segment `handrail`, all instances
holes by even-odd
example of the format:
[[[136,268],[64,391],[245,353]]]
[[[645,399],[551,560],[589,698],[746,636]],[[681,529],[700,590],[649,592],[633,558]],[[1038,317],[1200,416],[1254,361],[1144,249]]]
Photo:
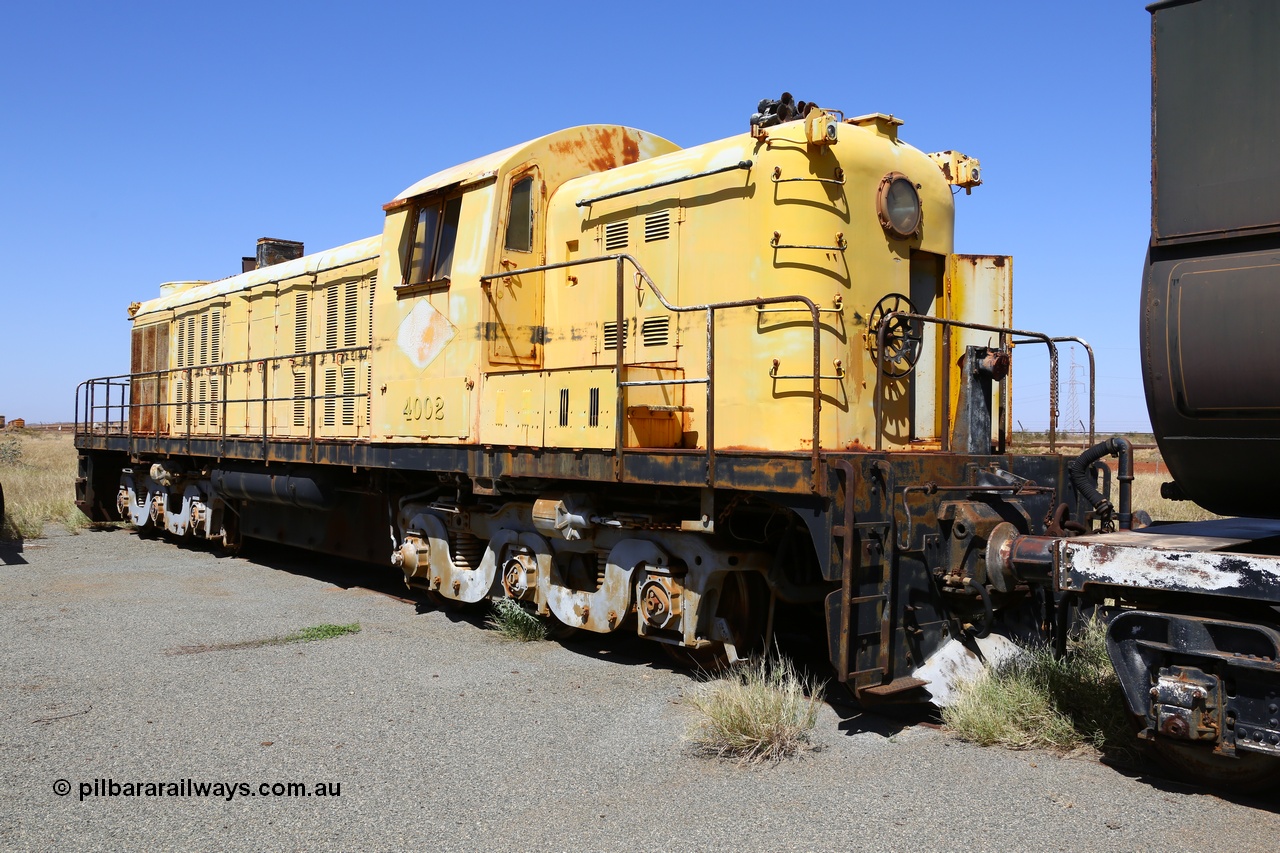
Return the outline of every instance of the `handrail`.
[[[228,409],[229,405],[242,405],[261,404],[263,459],[267,459],[271,406],[285,402],[306,405],[308,413],[306,426],[312,461],[316,460],[316,404],[318,400],[332,401],[335,408],[339,401],[366,399],[370,396],[370,389],[349,393],[317,394],[316,368],[330,359],[337,365],[366,360],[372,347],[363,345],[269,356],[116,375],[87,380],[77,385],[73,433],[77,436],[98,434],[100,424],[104,435],[126,435],[130,445],[140,436],[185,439],[190,453],[192,439],[206,438],[219,440],[219,455],[223,454],[227,437],[244,437],[251,433],[229,430]],[[269,365],[277,366],[285,361],[295,368],[300,364],[309,371],[309,392],[306,396],[268,394]],[[255,372],[261,375],[261,393],[232,396],[228,377],[242,372],[247,376]],[[200,376],[218,377],[218,398],[201,401],[194,399],[194,380]],[[155,382],[154,400],[134,405],[132,398],[134,383]],[[180,412],[186,432],[162,432],[161,412]],[[161,401],[160,389],[180,380],[184,382],[185,399]],[[194,417],[197,413],[217,418],[217,430],[195,429]],[[152,430],[135,430],[133,418],[148,409],[152,412]],[[119,403],[111,399],[115,388],[121,389]],[[98,389],[105,391],[105,402],[97,402]],[[118,411],[120,420],[111,419]]]
[[[624,293],[625,289],[624,264],[629,263],[665,308],[675,313],[705,311],[707,316],[706,384],[707,388],[706,435],[707,453],[707,485],[715,485],[714,389],[714,313],[718,310],[799,302],[809,311],[812,320],[813,334],[811,488],[816,492],[822,492],[821,464],[819,447],[821,398],[821,309],[809,298],[799,295],[765,297],[683,306],[674,305],[668,300],[636,258],[628,253],[615,253],[596,257],[504,271],[480,277],[481,287],[487,287],[491,281],[508,279],[521,275],[611,261],[616,264],[616,321],[621,329],[625,312]],[[622,481],[622,457],[625,452],[624,389],[636,383],[622,382],[625,363],[625,347],[620,333],[616,356],[615,455],[615,479]],[[660,380],[643,384],[693,384],[686,380]]]
[[[886,343],[885,336],[892,319],[899,318],[941,325],[944,330],[943,348],[949,353],[950,339],[950,329],[954,327],[999,333],[1003,341],[1009,335],[1017,335],[1039,342],[1044,343],[1049,348],[1050,366],[1049,446],[1050,452],[1055,452],[1058,409],[1058,357],[1054,339],[1042,333],[1019,330],[1011,328],[968,322],[901,311],[887,313],[882,319],[876,331],[877,353],[883,353]],[[876,436],[875,449],[882,450],[883,388],[884,364],[882,360],[877,362],[874,415]],[[942,438],[944,449],[949,445],[950,363],[944,365],[942,386],[944,411]],[[1003,419],[1005,390],[1002,390],[1001,418]],[[1000,432],[1000,444],[1004,444],[1004,428]]]
[[[753,165],[752,160],[747,159],[729,166],[711,169],[705,171],[663,180],[594,197],[582,199],[575,202],[575,207],[584,207],[600,201],[607,200],[651,189],[659,188],[700,178],[737,170],[750,170]]]
[[[350,394],[316,394],[316,359],[358,352],[362,357],[371,348],[363,346],[248,359],[103,377],[82,382],[77,388],[75,435],[92,434],[98,430],[98,412],[105,414],[102,423],[107,434],[126,434],[134,441],[133,404],[129,398],[134,382],[154,379],[157,383],[156,399],[151,403],[155,438],[160,438],[160,412],[185,407],[185,436],[189,450],[193,432],[192,414],[198,406],[220,406],[218,431],[208,437],[218,437],[224,446],[228,433],[227,406],[261,403],[263,459],[267,458],[269,439],[269,405],[282,402],[309,402],[308,437],[314,462],[316,437],[316,401],[368,398],[369,392]],[[616,267],[616,316],[620,327],[625,315],[625,264],[629,264],[667,310],[677,313],[706,312],[706,378],[624,382],[625,348],[620,339],[616,357],[615,479],[623,480],[622,456],[628,451],[625,445],[625,388],[644,385],[706,384],[707,485],[716,483],[715,400],[715,312],[719,310],[798,303],[810,314],[813,332],[812,374],[797,376],[812,381],[811,460],[811,488],[822,493],[820,443],[821,381],[825,378],[821,371],[821,314],[825,311],[804,295],[763,297],[681,306],[671,303],[636,258],[624,252],[589,258],[505,271],[480,277],[481,286],[487,288],[491,282],[521,275],[611,261]],[[271,396],[267,390],[267,364],[301,361],[310,368],[310,394],[303,396]],[[217,373],[220,379],[218,400],[198,402],[188,393],[185,400],[160,402],[159,383],[181,374],[189,383],[193,376]],[[247,366],[250,374],[256,369],[262,376],[261,395],[230,397],[226,380],[229,370]],[[120,433],[112,432],[111,412],[119,410],[124,428]],[[98,404],[94,396],[100,386],[107,390],[107,403]],[[121,403],[110,402],[111,388],[121,388]],[[80,404],[82,395],[86,399],[82,422]]]
[[[1090,345],[1082,338],[1075,336],[1061,336],[1050,339],[1055,343],[1077,343],[1084,348],[1088,356],[1089,376],[1089,447],[1095,443],[1096,421],[1096,368],[1094,351]]]

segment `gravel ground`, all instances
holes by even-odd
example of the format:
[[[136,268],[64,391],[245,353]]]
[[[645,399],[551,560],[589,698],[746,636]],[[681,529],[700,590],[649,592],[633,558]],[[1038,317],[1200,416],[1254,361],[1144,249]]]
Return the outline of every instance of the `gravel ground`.
[[[1276,850],[1280,822],[1274,804],[1229,799],[1149,778],[1134,778],[1092,761],[973,747],[936,730],[822,710],[813,754],[781,764],[745,768],[693,755],[681,738],[693,718],[682,698],[696,682],[629,643],[519,644],[501,640],[472,621],[398,597],[395,576],[292,552],[265,551],[249,560],[184,549],[119,530],[59,536],[0,551],[0,635],[0,847],[7,849],[116,849],[781,850]],[[83,797],[79,792],[97,779],[131,782],[197,782],[341,784],[340,797]],[[235,643],[283,635],[314,624],[355,622],[361,633],[312,643],[175,654],[180,647]],[[57,780],[70,782],[70,794],[55,794]]]

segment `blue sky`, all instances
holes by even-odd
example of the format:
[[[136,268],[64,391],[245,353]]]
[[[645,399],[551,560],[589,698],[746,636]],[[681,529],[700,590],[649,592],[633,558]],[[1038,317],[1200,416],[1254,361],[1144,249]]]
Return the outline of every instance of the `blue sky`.
[[[155,296],[162,281],[221,277],[234,273],[262,235],[302,240],[311,252],[379,232],[382,202],[437,169],[562,127],[595,122],[632,124],[688,146],[742,132],[757,101],[786,91],[852,115],[880,111],[903,118],[902,138],[924,151],[956,149],[981,159],[985,185],[957,200],[957,252],[1013,254],[1017,326],[1089,339],[1099,356],[1098,422],[1105,431],[1147,429],[1138,350],[1138,297],[1149,224],[1149,16],[1140,0],[1082,0],[1066,3],[907,0],[821,4],[574,3],[276,3],[10,3],[0,15],[0,412],[34,422],[71,419],[75,385],[85,378],[128,370],[127,304]],[[1029,428],[1045,425],[1048,401],[1045,360],[1027,347],[1015,357],[1015,418]],[[1062,420],[1071,418],[1070,357],[1064,354]],[[1079,418],[1088,417],[1083,385],[1075,395]]]

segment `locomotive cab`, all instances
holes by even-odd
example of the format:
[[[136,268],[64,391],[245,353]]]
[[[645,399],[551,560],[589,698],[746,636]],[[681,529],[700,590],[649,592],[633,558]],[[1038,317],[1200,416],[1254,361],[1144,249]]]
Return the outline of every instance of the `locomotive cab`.
[[[589,170],[615,167],[676,149],[672,143],[641,131],[623,127],[589,126],[548,135],[441,172],[419,181],[384,206],[383,254],[378,279],[392,283],[374,305],[376,328],[384,330],[374,344],[373,371],[384,380],[373,391],[374,436],[380,439],[540,445],[543,399],[530,391],[543,360],[546,331],[542,273],[528,272],[493,284],[482,277],[542,265],[547,197],[564,181]],[[530,385],[502,381],[501,373],[526,371]],[[481,395],[502,391],[502,407]]]

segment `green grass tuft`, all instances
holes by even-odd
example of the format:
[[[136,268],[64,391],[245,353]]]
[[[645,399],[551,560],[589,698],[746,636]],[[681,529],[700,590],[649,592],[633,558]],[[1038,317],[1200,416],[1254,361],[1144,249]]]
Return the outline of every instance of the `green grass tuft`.
[[[1138,749],[1116,674],[1105,650],[1106,625],[1095,618],[1085,623],[1077,636],[1070,640],[1066,656],[1057,660],[1049,646],[1027,648],[1026,653],[1001,663],[961,687],[957,702],[941,710],[944,724],[961,738],[983,745],[997,745],[1015,749],[1041,748],[1063,752],[1092,748],[1115,760],[1131,763],[1137,759]]]
[[[548,638],[548,629],[545,621],[527,609],[518,601],[506,598],[491,601],[491,611],[486,623],[488,627],[496,631],[504,638],[524,642],[540,641]]]
[[[313,642],[342,636],[357,633],[361,630],[358,622],[346,625],[324,624],[304,628],[299,631],[281,638],[281,643]]]
[[[212,644],[190,645],[178,647],[167,652],[171,655],[182,655],[221,651],[231,651],[299,643],[315,642],[361,632],[359,623],[340,625],[327,623],[305,628],[289,634],[250,640]]]
[[[757,658],[726,673],[689,697],[689,702],[700,717],[685,736],[699,753],[750,763],[779,760],[812,748],[811,737],[821,700],[821,686],[815,679],[802,675],[790,660],[781,657]]]

